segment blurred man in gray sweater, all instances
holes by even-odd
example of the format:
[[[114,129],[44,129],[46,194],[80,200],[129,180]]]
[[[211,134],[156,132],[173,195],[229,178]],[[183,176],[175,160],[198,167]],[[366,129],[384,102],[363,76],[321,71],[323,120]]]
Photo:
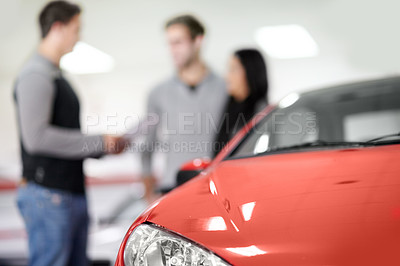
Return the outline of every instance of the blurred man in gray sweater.
[[[212,156],[213,144],[217,128],[227,98],[227,94],[224,81],[209,69],[207,65],[201,59],[201,49],[204,40],[205,28],[194,16],[184,15],[172,19],[167,22],[165,27],[168,44],[176,70],[174,75],[154,88],[149,94],[147,109],[148,115],[156,117],[158,122],[150,128],[146,138],[146,148],[142,155],[143,179],[146,189],[146,197],[151,202],[154,198],[154,192],[166,193],[176,186],[176,176],[182,164],[192,159]],[[153,152],[160,152],[164,154],[166,163],[159,182],[154,178],[152,160]]]
[[[40,13],[39,20],[42,38],[36,52],[24,65],[15,82],[14,95],[18,119],[23,176],[18,190],[17,203],[26,226],[29,244],[29,266],[62,266],[66,265],[87,266],[86,251],[89,221],[85,191],[85,177],[83,171],[83,159],[92,157],[97,158],[105,154],[122,152],[125,143],[118,137],[107,135],[82,135],[80,124],[80,107],[78,98],[68,81],[64,78],[59,66],[61,57],[72,50],[79,38],[80,26],[80,7],[65,1],[52,1],[47,4]]]

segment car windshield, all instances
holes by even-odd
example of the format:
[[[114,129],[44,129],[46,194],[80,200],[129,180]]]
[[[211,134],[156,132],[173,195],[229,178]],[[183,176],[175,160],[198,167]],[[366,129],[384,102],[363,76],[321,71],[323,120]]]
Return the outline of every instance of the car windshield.
[[[292,94],[283,99],[278,106],[257,124],[253,128],[229,157],[244,157],[279,152],[296,152],[304,150],[350,146],[362,146],[390,144],[400,142],[400,78],[387,79],[353,84],[308,92],[301,94]]]

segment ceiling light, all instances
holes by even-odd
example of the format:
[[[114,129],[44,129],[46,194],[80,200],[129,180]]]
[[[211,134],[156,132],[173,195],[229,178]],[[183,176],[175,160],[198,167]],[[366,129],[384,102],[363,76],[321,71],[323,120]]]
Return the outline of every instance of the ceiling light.
[[[86,74],[101,73],[110,72],[114,67],[114,59],[109,55],[90,45],[83,42],[78,42],[75,46],[72,52],[68,53],[62,57],[60,63],[60,67],[64,70],[73,74]]]
[[[269,26],[258,29],[255,34],[255,39],[259,46],[270,56],[275,58],[284,59],[311,57],[317,56],[319,52],[319,49],[317,44],[305,28],[299,25],[284,25],[280,26]]]

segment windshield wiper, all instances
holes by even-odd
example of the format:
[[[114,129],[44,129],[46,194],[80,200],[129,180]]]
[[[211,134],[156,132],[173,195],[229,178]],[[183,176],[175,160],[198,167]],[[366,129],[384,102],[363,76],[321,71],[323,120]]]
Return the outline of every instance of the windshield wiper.
[[[396,137],[400,137],[400,131],[399,133],[391,134],[384,135],[370,140],[366,141],[366,143],[374,143],[385,140],[386,139]]]
[[[264,152],[265,153],[294,150],[298,150],[311,148],[332,147],[358,147],[375,146],[387,144],[391,144],[400,143],[400,139],[395,140],[384,140],[388,138],[398,137],[400,138],[400,132],[396,134],[390,134],[386,135],[363,142],[336,141],[331,141],[319,140],[292,145],[286,146],[277,147],[273,147]]]
[[[354,147],[369,146],[373,146],[374,144],[375,143],[363,142],[357,142],[337,141],[333,141],[315,140],[317,141],[307,142],[303,143],[294,145],[278,147],[272,148],[267,150],[265,153],[277,151],[294,150],[308,148],[330,147],[339,147],[343,146],[347,147],[349,146]]]

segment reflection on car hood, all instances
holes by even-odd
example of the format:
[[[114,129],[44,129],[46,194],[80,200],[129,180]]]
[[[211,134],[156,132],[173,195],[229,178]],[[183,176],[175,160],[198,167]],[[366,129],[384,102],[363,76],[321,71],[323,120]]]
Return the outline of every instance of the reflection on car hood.
[[[197,178],[166,196],[151,213],[148,220],[176,232],[209,248],[234,265],[318,265],[326,263],[349,264],[354,259],[360,262],[360,254],[365,260],[365,265],[373,265],[373,258],[385,258],[394,262],[391,255],[399,253],[394,250],[400,237],[400,165],[397,160],[400,156],[400,145],[389,146],[282,154],[235,160],[224,161],[212,169],[202,177]],[[367,254],[375,254],[370,259]]]

